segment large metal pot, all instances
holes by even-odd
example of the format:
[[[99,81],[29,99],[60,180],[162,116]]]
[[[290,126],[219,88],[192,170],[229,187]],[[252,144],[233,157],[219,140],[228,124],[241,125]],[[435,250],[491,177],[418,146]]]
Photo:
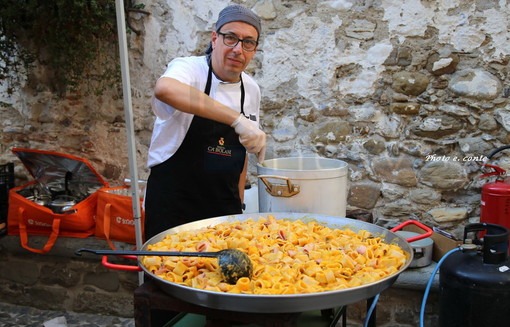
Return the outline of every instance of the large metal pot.
[[[348,164],[341,160],[317,157],[292,157],[288,158],[280,158],[267,160],[257,166],[258,180],[258,192],[259,212],[312,212],[327,215],[345,217],[346,213]]]
[[[147,275],[153,278],[164,292],[185,301],[210,308],[242,312],[278,313],[287,312],[299,312],[331,308],[356,302],[373,297],[391,286],[395,281],[400,273],[408,267],[413,258],[413,252],[410,244],[402,237],[391,231],[373,224],[351,219],[317,214],[297,213],[271,213],[276,219],[297,220],[308,221],[313,220],[331,228],[338,229],[365,230],[381,238],[388,243],[394,243],[401,247],[407,256],[406,264],[397,272],[378,281],[360,286],[339,290],[305,294],[273,295],[231,294],[197,289],[172,283],[153,274],[149,271],[139,262],[139,264]],[[158,234],[146,242],[140,250],[148,250],[148,246],[164,239],[166,235],[215,225],[224,222],[244,221],[250,218],[257,219],[259,214],[243,214],[205,219],[175,227]]]

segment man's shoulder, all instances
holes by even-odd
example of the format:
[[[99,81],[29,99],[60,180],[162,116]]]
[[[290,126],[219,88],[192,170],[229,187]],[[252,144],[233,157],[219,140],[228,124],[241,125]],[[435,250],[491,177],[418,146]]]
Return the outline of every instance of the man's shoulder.
[[[165,77],[171,77],[179,79],[182,82],[190,83],[193,79],[198,78],[200,79],[207,75],[207,62],[205,57],[191,56],[189,57],[177,57],[170,61],[164,74]]]
[[[205,56],[189,56],[185,57],[177,57],[171,60],[169,64],[180,64],[193,66],[195,65],[200,66],[207,65],[207,60],[206,62]]]

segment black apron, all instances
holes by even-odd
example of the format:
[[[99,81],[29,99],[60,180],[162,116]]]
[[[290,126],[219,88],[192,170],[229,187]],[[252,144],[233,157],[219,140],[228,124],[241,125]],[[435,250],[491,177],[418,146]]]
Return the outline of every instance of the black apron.
[[[239,179],[245,163],[246,151],[239,141],[239,137],[233,128],[228,125],[194,115],[190,127],[181,145],[174,155],[166,161],[151,168],[146,191],[145,206],[145,240],[170,228],[190,222],[206,218],[242,213],[242,205],[239,194]],[[212,72],[211,63],[209,62],[208,78],[204,92],[209,96],[212,80]],[[241,77],[241,112],[244,116],[243,108],[245,95],[243,82]]]

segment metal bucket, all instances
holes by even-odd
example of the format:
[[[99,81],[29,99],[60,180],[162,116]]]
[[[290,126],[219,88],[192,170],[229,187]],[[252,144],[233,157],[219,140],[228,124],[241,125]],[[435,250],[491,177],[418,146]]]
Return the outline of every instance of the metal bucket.
[[[294,158],[284,158],[267,160],[257,165],[258,181],[258,199],[260,212],[310,212],[327,215],[345,217],[346,213],[347,183],[347,163],[339,160],[316,157],[296,157]]]

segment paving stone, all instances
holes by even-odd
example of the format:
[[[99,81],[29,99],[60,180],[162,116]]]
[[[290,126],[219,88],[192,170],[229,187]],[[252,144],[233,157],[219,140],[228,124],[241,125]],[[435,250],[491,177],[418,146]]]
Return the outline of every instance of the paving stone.
[[[5,327],[17,327],[21,326],[30,327],[40,327],[53,319],[60,318],[57,322],[63,322],[60,326],[75,327],[135,327],[134,319],[111,316],[88,314],[69,312],[45,310],[41,310],[29,307],[12,305],[0,302],[0,326]]]

